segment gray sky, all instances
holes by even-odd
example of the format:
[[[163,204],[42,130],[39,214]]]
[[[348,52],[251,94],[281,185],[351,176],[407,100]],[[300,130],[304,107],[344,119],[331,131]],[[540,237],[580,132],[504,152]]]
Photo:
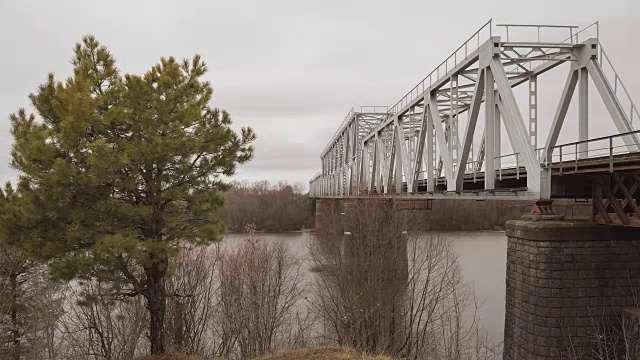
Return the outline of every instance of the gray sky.
[[[352,105],[392,105],[492,16],[496,22],[588,25],[597,20],[601,23],[601,39],[635,101],[640,103],[640,73],[637,69],[640,37],[640,6],[636,0],[550,0],[524,1],[503,0],[431,1],[350,1],[346,0],[298,1],[195,0],[174,1],[58,1],[0,0],[0,37],[3,52],[0,61],[0,181],[13,180],[17,174],[9,167],[11,141],[8,114],[29,105],[27,97],[53,71],[61,80],[70,74],[72,49],[84,34],[93,34],[114,53],[121,71],[139,73],[145,71],[163,56],[189,57],[197,53],[202,55],[211,70],[207,76],[215,89],[213,105],[230,111],[236,126],[252,126],[257,134],[255,160],[239,169],[236,179],[301,182],[305,184],[319,169],[319,154]]]

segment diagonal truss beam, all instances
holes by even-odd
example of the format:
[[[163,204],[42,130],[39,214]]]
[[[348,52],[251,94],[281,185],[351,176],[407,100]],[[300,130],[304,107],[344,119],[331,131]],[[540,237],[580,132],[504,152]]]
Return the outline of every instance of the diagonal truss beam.
[[[559,103],[550,129],[548,134],[543,153],[543,158],[546,163],[550,163],[552,160],[552,154],[551,149],[555,146],[572,98],[575,90],[578,79],[578,70],[572,67],[567,77]]]
[[[539,178],[541,168],[529,139],[529,135],[511,87],[503,66],[496,56],[491,61],[490,65],[500,98],[500,102],[505,106],[501,110],[501,115],[504,120],[505,128],[512,143],[511,145],[517,154],[518,158],[522,161],[527,171],[527,180],[529,188],[536,189],[538,186],[529,186],[535,184],[530,181],[536,181],[535,178]]]
[[[587,70],[593,81],[617,129],[621,133],[625,133],[633,131],[633,128],[625,112],[622,108],[615,93],[605,76],[601,67],[594,59],[590,59],[586,65]],[[636,134],[625,136],[624,135],[623,140],[629,151],[640,151],[640,142]]]
[[[474,88],[470,111],[464,136],[464,140],[457,168],[455,174],[455,184],[457,192],[463,190],[463,183],[465,171],[470,151],[473,141],[476,126],[483,96],[485,69],[478,69],[477,80]]]
[[[431,116],[435,130],[437,142],[440,152],[446,179],[448,184],[453,180],[453,166],[451,154],[450,155],[444,132],[442,128],[443,119],[442,119],[438,110],[435,93],[432,93],[429,99],[428,110]]]

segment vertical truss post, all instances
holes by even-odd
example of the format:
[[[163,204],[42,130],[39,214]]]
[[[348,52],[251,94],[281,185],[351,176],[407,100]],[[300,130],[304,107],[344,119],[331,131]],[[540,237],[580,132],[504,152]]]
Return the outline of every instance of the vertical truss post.
[[[468,163],[468,171],[471,172],[472,172],[475,165],[474,162],[474,140],[472,136],[470,147],[468,159],[472,160],[469,162]],[[467,122],[471,121],[470,120],[470,116],[468,111],[467,116]],[[483,87],[480,88],[483,89]],[[467,171],[466,169],[465,172]]]
[[[349,195],[357,191],[356,190],[357,185],[355,182],[357,182],[359,169],[357,165],[359,152],[358,146],[359,144],[358,140],[359,128],[359,121],[360,113],[355,113],[354,118],[352,133],[352,137],[351,162],[351,169],[352,169],[349,180],[350,184],[350,188]]]
[[[395,150],[400,152],[398,166],[400,166],[400,177],[402,180],[403,169],[406,178],[408,189],[411,189],[413,182],[413,178],[411,172],[411,168],[409,160],[409,153],[407,148],[410,146],[410,138],[405,141],[405,135],[403,127],[398,118],[394,122],[398,141],[397,146]],[[408,114],[409,124],[411,124],[411,118]]]
[[[537,76],[531,76],[529,79],[529,134],[531,143],[536,151],[538,144],[538,95],[538,89]]]
[[[342,192],[342,180],[343,166],[343,162],[344,146],[343,145],[344,133],[339,139],[337,151],[336,166],[336,187],[337,195],[342,195],[341,190]]]
[[[381,183],[379,193],[388,193],[389,188],[392,184],[393,165],[395,162],[395,150],[394,146],[395,142],[392,135],[391,143],[387,144],[385,141],[386,139],[381,132],[380,141],[379,154],[380,178]],[[388,159],[387,156],[387,148],[389,152]]]
[[[445,177],[447,181],[447,186],[448,190],[455,190],[455,185],[453,181],[453,168],[451,156],[445,136],[441,126],[442,121],[438,109],[436,97],[437,96],[435,91],[433,91],[430,96],[429,110],[432,118],[439,148],[442,162],[445,173]]]
[[[436,163],[437,143],[437,135],[435,131],[435,121],[432,115],[432,114],[428,112],[427,110],[430,121],[430,125],[432,128],[433,135],[432,140],[432,171],[429,175],[432,179],[433,177],[433,182],[434,186],[432,191],[435,191],[436,177],[435,171],[436,167]]]
[[[454,74],[450,76],[450,98],[449,123],[450,132],[449,141],[449,150],[451,154],[452,162],[453,167],[459,166],[458,141],[459,137],[458,132],[458,75]]]
[[[326,169],[325,154],[321,159],[321,165],[322,169],[320,179],[321,187],[320,191],[320,195],[324,196],[324,187],[326,179]]]
[[[495,106],[494,115],[494,120],[495,126],[494,124],[495,133],[494,138],[495,142],[494,149],[494,153],[495,157],[494,161],[495,165],[495,169],[501,169],[501,164],[502,160],[501,155],[501,114],[499,106],[500,101],[500,97],[498,92],[496,91],[494,96]]]
[[[375,186],[379,186],[379,154],[378,148],[380,147],[379,140],[379,135],[377,131],[374,138],[372,159],[371,168],[371,176],[369,186],[369,191],[371,194],[375,190],[380,190]]]
[[[424,98],[424,105],[423,116],[426,120],[425,132],[426,132],[425,136],[427,141],[426,148],[426,168],[427,190],[429,192],[433,192],[435,189],[434,167],[436,148],[436,142],[434,128],[434,123],[433,118],[428,109],[428,99],[426,95]]]
[[[496,106],[494,84],[494,78],[492,70],[490,67],[486,67],[485,70],[485,152],[485,190],[491,190],[495,189],[495,136],[496,132],[495,125],[495,110]]]
[[[333,161],[334,153],[334,148],[333,146],[328,154],[329,157],[328,162],[328,191],[329,195],[334,195],[333,192],[333,165],[334,159]]]
[[[430,147],[432,147],[429,139],[432,139],[433,127],[428,122],[428,118],[426,108],[426,97],[424,100],[418,138],[417,140],[415,156],[415,161],[413,164],[413,182],[412,191],[418,191],[417,187],[421,172],[424,168],[423,164],[425,155],[425,149],[428,153]],[[427,183],[428,183],[431,176],[427,176]],[[426,150],[425,147],[425,140],[427,141]],[[428,154],[427,159],[432,155]]]
[[[402,135],[400,123],[396,121],[395,126],[395,139],[394,143],[395,161],[395,185],[396,193],[399,194],[401,193],[403,180],[403,159],[404,155],[402,150],[404,140],[404,136]]]
[[[415,138],[414,133],[413,122],[415,114],[415,106],[410,108],[410,114],[409,133],[407,141],[407,156],[404,164],[406,164],[405,169],[405,176],[407,180],[407,192],[412,193],[414,186],[414,178],[415,168],[414,164],[416,164],[415,159]]]
[[[383,140],[385,139],[381,136],[380,137],[381,143],[379,149],[379,153],[380,173],[382,180],[382,187],[379,193],[385,193],[385,194],[389,192],[389,188],[393,182],[393,172],[395,161],[395,143],[396,141],[395,132],[392,132],[391,146],[387,149],[389,149],[388,160],[386,156],[387,147]]]
[[[370,169],[369,148],[369,142],[363,142],[361,151],[362,153],[360,161],[360,167],[358,189],[358,194],[362,195],[365,189],[368,193],[370,190],[368,186],[369,182]]]
[[[393,138],[390,144],[387,144],[386,140],[382,132],[381,133],[379,138],[380,142],[378,150],[379,151],[378,156],[380,185],[378,193],[386,193],[388,189],[391,185],[391,182],[388,176],[392,171],[391,163],[395,158],[395,154],[393,151]],[[388,148],[390,152],[387,159],[387,154]]]
[[[578,144],[576,157],[579,159],[584,159],[588,157],[588,143],[585,141],[588,140],[588,84],[589,80],[587,67],[579,68],[579,90],[578,94],[579,106],[578,133],[578,140],[585,142]]]

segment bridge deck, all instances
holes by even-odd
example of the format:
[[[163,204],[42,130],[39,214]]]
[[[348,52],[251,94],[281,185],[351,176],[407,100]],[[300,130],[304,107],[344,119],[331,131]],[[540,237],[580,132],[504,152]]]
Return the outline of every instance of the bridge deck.
[[[446,191],[446,178],[442,176],[435,179],[437,190],[430,192],[426,190],[427,181],[423,179],[417,182],[417,191],[407,192],[407,182],[402,183],[402,190],[399,194],[393,186],[386,192],[375,189],[372,193],[367,192],[357,195],[321,196],[327,198],[354,198],[376,196],[386,198],[394,198],[410,200],[418,198],[429,199],[454,198],[458,197],[467,198],[487,198],[520,200],[530,198],[526,184],[527,171],[524,166],[496,170],[496,188],[491,190],[484,190],[484,172],[468,173],[464,176],[464,190],[456,192]],[[552,198],[590,198],[590,186],[580,186],[590,181],[590,177],[600,174],[631,172],[640,170],[640,153],[625,153],[608,156],[603,156],[584,159],[571,159],[550,164],[545,167],[550,170],[552,178],[552,187],[557,184],[565,185],[558,191],[552,192]],[[574,191],[576,187],[583,187],[586,191],[578,192]]]

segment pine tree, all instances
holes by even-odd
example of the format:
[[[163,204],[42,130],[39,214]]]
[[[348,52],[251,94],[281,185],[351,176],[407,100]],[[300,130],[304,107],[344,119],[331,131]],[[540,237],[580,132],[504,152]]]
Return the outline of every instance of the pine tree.
[[[53,276],[62,279],[98,279],[112,283],[110,294],[118,297],[144,296],[149,313],[151,354],[164,354],[163,332],[166,301],[165,280],[170,260],[184,243],[208,244],[219,239],[224,229],[219,212],[222,202],[220,191],[226,188],[223,177],[233,175],[237,165],[251,160],[253,152],[251,144],[256,137],[250,128],[242,128],[238,134],[230,127],[232,122],[228,112],[209,107],[213,92],[210,82],[202,80],[208,69],[199,55],[180,62],[172,57],[164,58],[143,75],[121,74],[111,53],[92,36],[87,36],[74,48],[73,75],[63,82],[56,81],[52,73],[30,98],[37,114],[29,114],[23,108],[11,116],[14,141],[11,164],[21,173],[21,186],[29,191],[29,197],[36,221],[23,245],[33,254],[50,261]]]

